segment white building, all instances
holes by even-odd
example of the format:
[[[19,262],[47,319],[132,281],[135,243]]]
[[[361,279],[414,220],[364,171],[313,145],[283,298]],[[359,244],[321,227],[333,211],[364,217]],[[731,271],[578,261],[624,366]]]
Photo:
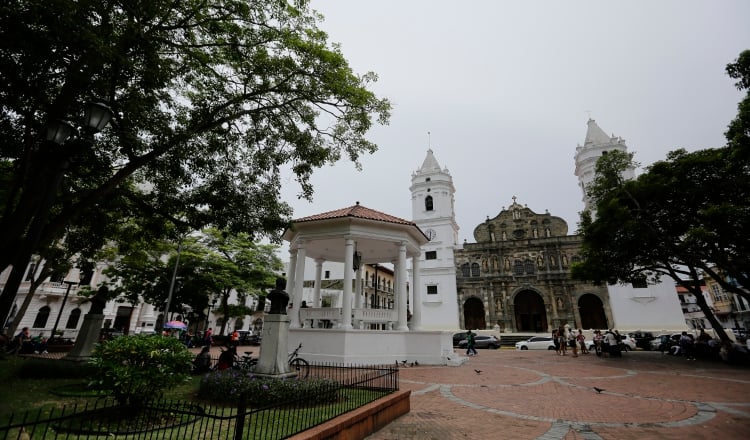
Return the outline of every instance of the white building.
[[[456,268],[454,258],[454,250],[458,245],[458,233],[459,227],[455,219],[454,198],[455,190],[452,178],[447,168],[441,168],[430,148],[420,168],[412,174],[411,183],[412,220],[423,230],[430,241],[422,247],[422,253],[419,259],[420,277],[422,285],[418,290],[422,307],[422,328],[426,330],[445,330],[458,331],[460,328],[458,320],[459,315],[456,282]]]

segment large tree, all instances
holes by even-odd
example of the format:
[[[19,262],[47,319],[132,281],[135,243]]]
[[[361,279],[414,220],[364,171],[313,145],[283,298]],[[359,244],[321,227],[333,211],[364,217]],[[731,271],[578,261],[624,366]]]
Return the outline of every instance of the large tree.
[[[388,123],[390,104],[367,90],[375,74],[355,75],[337,46],[327,42],[327,35],[316,26],[322,17],[310,9],[307,0],[249,2],[244,0],[67,1],[22,0],[0,7],[0,212],[0,269],[14,266],[0,299],[0,322],[7,316],[28,259],[39,247],[62,238],[67,227],[110,207],[110,202],[128,200],[130,215],[171,218],[199,229],[208,224],[230,231],[276,236],[288,220],[291,208],[279,199],[281,173],[289,169],[301,186],[300,196],[311,198],[310,176],[314,169],[346,157],[359,166],[360,155],[375,152],[376,146],[364,138],[373,121]],[[115,113],[111,124],[96,137],[84,128],[61,145],[45,140],[46,130],[59,120],[79,121],[86,101],[103,100]]]
[[[272,244],[260,244],[254,241],[251,235],[245,233],[233,234],[213,228],[208,228],[200,233],[187,236],[178,244],[165,241],[134,239],[108,249],[107,253],[114,259],[105,272],[110,278],[109,288],[112,293],[134,303],[145,301],[165,311],[173,273],[177,280],[170,303],[169,313],[182,313],[182,305],[188,305],[196,319],[205,319],[204,311],[214,297],[218,301],[215,311],[225,317],[221,332],[225,330],[227,318],[249,315],[253,311],[241,304],[229,304],[229,298],[234,291],[240,298],[264,296],[266,290],[273,287],[276,279],[283,269],[283,264],[277,255],[278,247]],[[169,319],[169,314],[165,313],[165,321]]]
[[[731,122],[727,135],[728,146],[695,151],[691,153],[681,150],[670,152],[665,159],[654,164],[635,180],[626,181],[621,178],[621,172],[632,160],[632,156],[616,151],[602,156],[597,163],[596,178],[587,192],[595,202],[596,212],[594,221],[589,213],[584,213],[580,226],[583,242],[584,261],[573,268],[573,275],[578,278],[602,282],[645,280],[653,282],[666,275],[695,295],[698,304],[721,338],[726,341],[727,336],[702,295],[701,282],[703,276],[711,277],[727,290],[750,300],[748,270],[750,259],[750,196],[749,113],[750,99],[747,95],[740,104],[737,118]],[[746,51],[727,70],[731,77],[741,80],[736,84],[742,91],[750,87],[750,52]]]

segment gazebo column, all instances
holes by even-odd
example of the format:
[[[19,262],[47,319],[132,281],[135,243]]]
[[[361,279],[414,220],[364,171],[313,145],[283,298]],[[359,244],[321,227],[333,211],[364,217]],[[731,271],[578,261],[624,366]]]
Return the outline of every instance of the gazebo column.
[[[354,293],[355,297],[354,306],[355,309],[359,309],[363,308],[362,288],[361,284],[362,276],[362,268],[363,264],[361,264],[357,269],[356,273]],[[355,323],[355,328],[362,329],[363,325],[363,321],[359,321]]]
[[[315,280],[314,294],[313,299],[313,303],[312,307],[319,308],[321,307],[321,293],[322,271],[322,265],[325,260],[321,259],[316,259],[315,261],[316,265]]]
[[[413,302],[412,304],[413,310],[411,322],[411,326],[412,330],[421,330],[422,299],[421,288],[420,265],[420,253],[412,257],[412,266],[413,276],[411,290],[413,298]]]
[[[306,252],[304,242],[299,242],[297,248],[295,270],[293,293],[292,297],[293,305],[291,313],[291,319],[290,328],[301,328],[301,324],[299,318],[299,314],[300,306],[303,294],[304,279],[305,261]]]
[[[342,315],[343,322],[341,327],[346,330],[352,329],[352,274],[353,260],[354,240],[348,237],[345,241],[344,282],[342,300]]]
[[[290,296],[290,300],[293,301],[294,290],[295,280],[295,275],[297,260],[297,250],[290,247],[289,251],[290,255],[289,266],[287,270],[287,279],[286,290]]]
[[[399,306],[398,309],[398,317],[397,330],[402,331],[408,331],[407,318],[407,297],[408,295],[406,289],[407,282],[406,269],[406,245],[403,241],[399,246],[399,250],[397,264],[397,293],[396,293]]]
[[[316,266],[314,291],[312,307],[317,308],[321,308],[321,289],[322,269],[323,259],[315,259]],[[317,327],[317,320],[313,320],[312,325],[313,328]]]

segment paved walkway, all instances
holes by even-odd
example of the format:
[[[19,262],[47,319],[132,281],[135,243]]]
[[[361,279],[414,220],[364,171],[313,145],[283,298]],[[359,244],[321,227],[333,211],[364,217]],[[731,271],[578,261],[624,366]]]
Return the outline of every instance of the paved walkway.
[[[482,350],[461,367],[437,367],[419,366],[402,368],[400,372],[401,389],[411,389],[411,412],[370,436],[367,440],[452,439],[619,439],[702,439],[750,439],[750,369],[706,361],[691,361],[654,352],[626,352],[622,358],[598,358],[594,354],[562,357],[550,351],[518,351],[504,350]],[[599,394],[593,387],[604,389]]]

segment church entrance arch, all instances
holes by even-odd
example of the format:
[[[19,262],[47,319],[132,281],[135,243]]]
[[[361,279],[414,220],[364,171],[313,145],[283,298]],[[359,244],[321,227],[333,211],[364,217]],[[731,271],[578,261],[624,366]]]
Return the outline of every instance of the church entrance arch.
[[[588,329],[608,329],[607,321],[602,300],[597,295],[591,294],[585,294],[580,297],[578,303],[581,322],[581,328]]]
[[[463,307],[464,311],[464,329],[485,329],[486,327],[484,306],[482,301],[477,298],[473,297],[466,300]]]
[[[528,290],[520,291],[515,297],[514,302],[516,325],[517,331],[522,332],[546,332],[548,328],[546,312],[544,301],[541,295],[534,291]]]

